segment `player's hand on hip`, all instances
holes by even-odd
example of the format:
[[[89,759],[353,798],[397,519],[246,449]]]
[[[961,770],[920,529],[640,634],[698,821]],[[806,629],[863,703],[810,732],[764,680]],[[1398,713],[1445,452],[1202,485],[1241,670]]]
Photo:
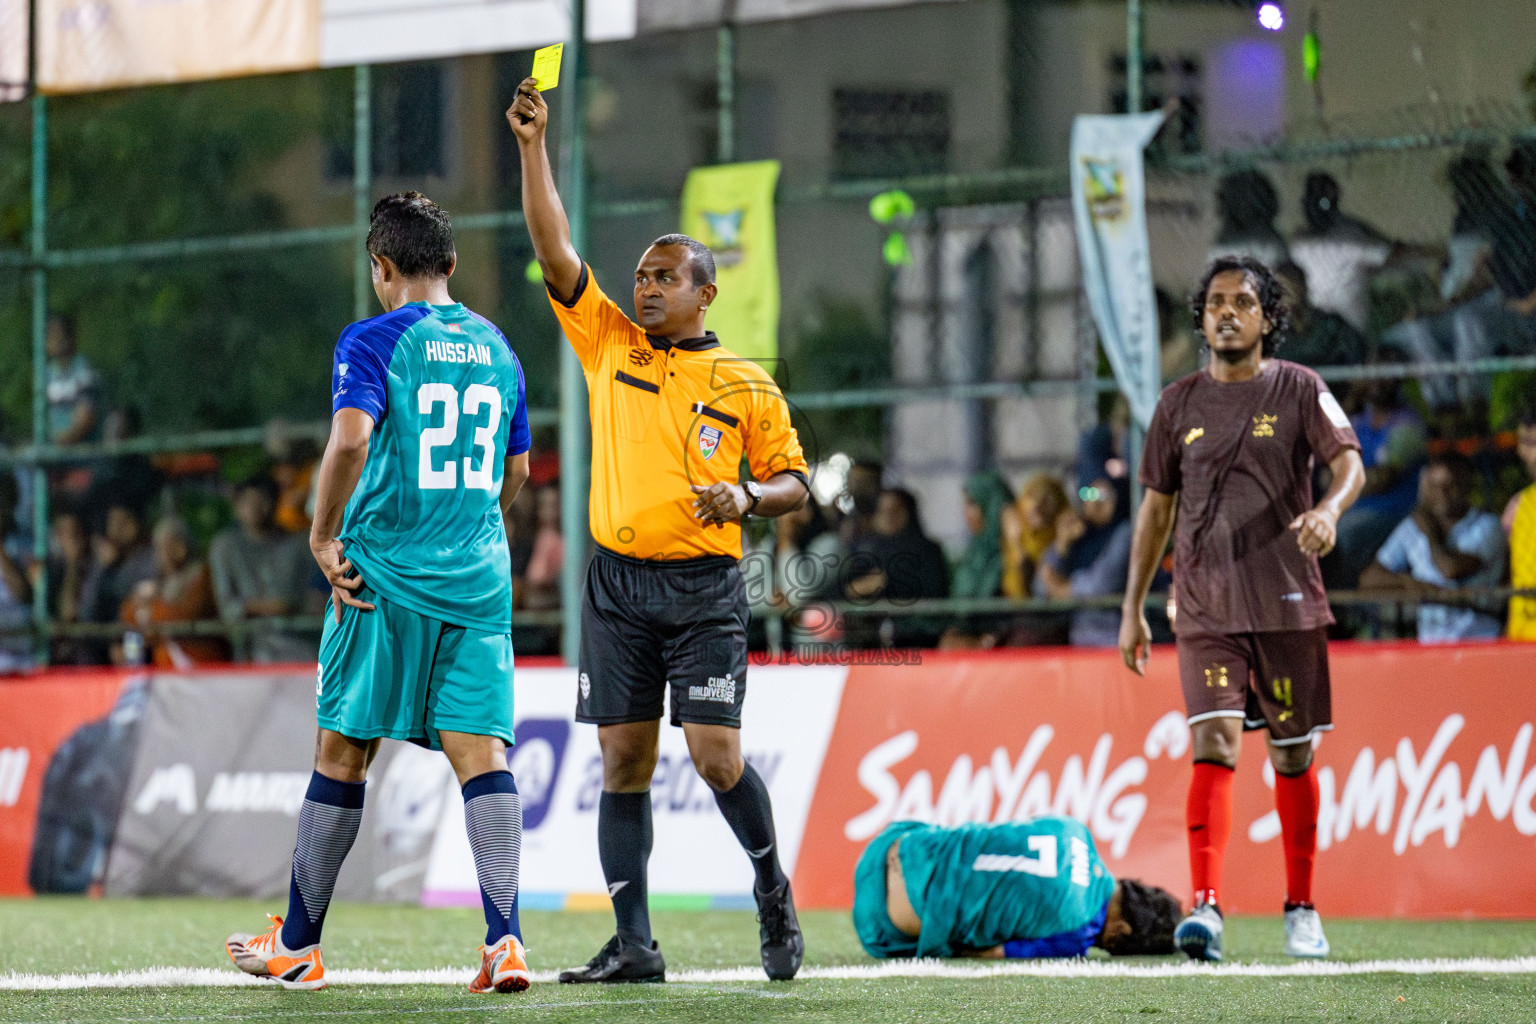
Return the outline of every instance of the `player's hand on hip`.
[[[1119,635],[1119,646],[1125,666],[1138,675],[1143,676],[1150,656],[1151,632],[1144,611],[1132,613],[1122,610],[1121,625]]]
[[[1297,532],[1297,539],[1300,549],[1305,552],[1326,555],[1334,548],[1337,537],[1337,519],[1331,512],[1321,509],[1312,509],[1296,517],[1289,525],[1289,529]]]
[[[528,77],[519,84],[516,98],[506,112],[508,123],[520,142],[531,143],[540,137],[546,129],[549,110],[546,102],[537,87],[537,79]]]
[[[319,543],[311,542],[311,550],[318,564],[331,586],[335,619],[340,624],[343,605],[371,612],[376,606],[355,596],[364,584],[362,578],[356,574],[353,564],[346,559],[341,541],[335,539]]]
[[[693,504],[695,518],[701,520],[704,525],[723,526],[726,522],[740,521],[751,502],[744,489],[738,485],[721,482],[706,487],[702,485],[691,485],[690,489],[696,496]]]

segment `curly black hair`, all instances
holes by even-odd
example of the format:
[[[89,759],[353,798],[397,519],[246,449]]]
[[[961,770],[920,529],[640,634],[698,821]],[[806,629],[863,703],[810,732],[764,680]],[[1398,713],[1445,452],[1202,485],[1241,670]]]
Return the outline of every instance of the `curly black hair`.
[[[1193,325],[1197,335],[1203,337],[1205,303],[1211,282],[1217,275],[1232,271],[1240,271],[1247,275],[1255,286],[1264,315],[1272,327],[1262,338],[1262,355],[1269,356],[1278,348],[1290,327],[1289,302],[1285,286],[1269,267],[1255,258],[1243,256],[1222,256],[1212,261],[1197,288],[1190,296],[1190,307],[1193,317]]]
[[[1130,926],[1130,934],[1104,946],[1107,952],[1116,956],[1172,953],[1174,949],[1173,933],[1182,915],[1182,909],[1178,899],[1166,890],[1130,879],[1121,879],[1119,883],[1121,898],[1121,915]]]
[[[419,191],[410,191],[387,196],[379,200],[373,209],[366,243],[369,254],[389,258],[404,277],[448,277],[456,258],[452,229],[448,214]]]

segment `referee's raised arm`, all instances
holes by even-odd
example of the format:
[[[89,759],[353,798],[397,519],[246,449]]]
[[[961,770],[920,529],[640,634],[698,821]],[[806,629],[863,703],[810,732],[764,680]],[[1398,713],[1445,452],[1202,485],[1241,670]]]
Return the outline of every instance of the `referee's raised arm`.
[[[544,279],[558,298],[570,301],[579,283],[583,265],[571,242],[569,225],[555,185],[545,143],[549,111],[547,104],[536,86],[536,79],[530,77],[520,83],[515,101],[506,113],[509,124],[518,141],[522,173],[522,202],[527,226]]]

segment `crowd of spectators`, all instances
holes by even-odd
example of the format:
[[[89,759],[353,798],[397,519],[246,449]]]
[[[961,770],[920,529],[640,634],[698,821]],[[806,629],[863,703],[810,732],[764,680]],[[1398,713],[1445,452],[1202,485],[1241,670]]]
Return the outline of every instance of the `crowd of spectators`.
[[[1260,170],[1225,175],[1214,192],[1219,223],[1210,255],[1249,254],[1273,266],[1290,294],[1290,329],[1277,355],[1316,368],[1378,366],[1383,376],[1334,383],[1361,443],[1367,483],[1357,504],[1340,520],[1338,547],[1323,562],[1331,591],[1369,591],[1380,599],[1340,608],[1341,634],[1364,636],[1407,632],[1427,643],[1510,637],[1536,641],[1536,597],[1490,598],[1489,588],[1536,586],[1536,375],[1460,373],[1407,378],[1392,372],[1398,364],[1536,354],[1536,142],[1517,143],[1500,171],[1486,152],[1471,152],[1452,161],[1444,176],[1456,213],[1440,248],[1397,241],[1348,211],[1339,181],[1321,170],[1306,177],[1296,232],[1282,234],[1280,193]],[[274,420],[259,458],[91,456],[50,466],[48,556],[32,556],[32,473],[0,471],[0,673],[26,666],[34,655],[27,632],[34,590],[45,577],[49,615],[55,623],[96,627],[53,637],[49,656],[54,663],[184,665],[237,658],[266,663],[312,660],[328,591],[306,546],[320,448],[313,437]],[[966,538],[951,559],[927,532],[917,498],[870,460],[850,465],[841,493],[749,531],[745,569],[760,621],[775,621],[783,644],[979,647],[1048,644],[1114,647],[1130,549],[1131,470],[1125,450],[1129,415],[1122,400],[1080,441],[1076,464],[1010,481],[993,470],[972,473],[952,499],[965,507]],[[508,515],[519,653],[558,654],[560,633],[545,614],[559,610],[563,561],[557,458],[544,453]],[[112,403],[67,316],[48,323],[45,425],[49,441],[62,446],[127,440],[141,433],[137,409]],[[1164,380],[1198,369],[1203,347],[1181,300],[1159,289]],[[897,614],[895,605],[936,598],[954,599],[953,611]],[[1049,602],[1010,611],[996,598]],[[1166,563],[1154,590],[1168,590],[1174,567]],[[1153,617],[1154,632],[1166,640],[1169,622]],[[1500,388],[1515,401],[1492,408]]]
[[[1331,590],[1364,592],[1340,610],[1339,634],[1357,636],[1416,635],[1425,644],[1511,637],[1536,640],[1536,598],[1489,596],[1488,590],[1536,585],[1536,375],[1471,373],[1409,377],[1393,371],[1402,364],[1536,354],[1536,142],[1517,143],[1500,173],[1486,152],[1460,156],[1445,171],[1456,213],[1443,248],[1397,241],[1347,210],[1339,181],[1321,170],[1306,177],[1298,229],[1288,237],[1275,225],[1282,213],[1278,190],[1260,170],[1246,169],[1225,176],[1215,190],[1218,230],[1209,255],[1251,255],[1274,267],[1288,293],[1292,324],[1276,355],[1315,368],[1381,366],[1383,376],[1334,383],[1360,441],[1368,478],[1361,498],[1340,522],[1338,545],[1323,563]],[[768,605],[789,611],[787,642],[836,639],[854,643],[930,643],[956,648],[1053,643],[1114,647],[1130,548],[1130,479],[1124,451],[1126,412],[1123,403],[1080,443],[1077,465],[1030,475],[1017,488],[995,471],[975,473],[962,487],[968,537],[947,571],[911,494],[882,480],[878,464],[854,465],[839,501],[783,521],[776,532]],[[857,603],[941,596],[953,598],[1103,599],[1068,612],[971,613],[947,616],[859,614]],[[1202,346],[1178,298],[1159,290],[1164,381],[1199,368]],[[1499,384],[1515,399],[1501,412],[1489,406]],[[852,613],[841,621],[824,607],[838,601]],[[1157,589],[1169,587],[1172,566],[1165,564]]]
[[[265,663],[312,661],[318,654],[321,618],[330,592],[307,546],[320,447],[308,433],[276,419],[268,425],[262,450],[156,456],[91,452],[50,466],[46,474],[49,509],[46,558],[33,557],[33,472],[21,468],[0,470],[0,673],[22,670],[35,661],[34,638],[28,633],[36,590],[44,585],[49,617],[58,627],[49,642],[48,661],[64,665],[152,664],[174,668],[233,659]],[[142,432],[138,409],[113,404],[94,365],[77,347],[75,324],[66,317],[53,317],[47,327],[46,407],[44,423],[48,442],[61,446],[124,441]],[[555,459],[547,454],[536,461],[535,486],[525,490],[508,522],[517,608],[532,611],[557,609],[563,556]],[[525,629],[519,650],[528,653],[558,653],[557,630]]]

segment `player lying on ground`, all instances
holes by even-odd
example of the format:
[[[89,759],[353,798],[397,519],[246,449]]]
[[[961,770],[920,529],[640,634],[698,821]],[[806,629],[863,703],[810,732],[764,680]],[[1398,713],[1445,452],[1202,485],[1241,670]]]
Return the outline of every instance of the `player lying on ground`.
[[[1209,366],[1170,385],[1160,396],[1148,429],[1139,478],[1146,491],[1135,525],[1119,642],[1125,665],[1142,675],[1151,641],[1143,604],[1178,511],[1174,558],[1178,603],[1175,626],[1180,677],[1192,736],[1193,776],[1187,800],[1187,825],[1195,908],[1174,934],[1176,943],[1193,959],[1222,960],[1222,919],[1217,900],[1232,821],[1232,785],[1243,729],[1266,729],[1286,863],[1285,950],[1294,957],[1325,957],[1330,950],[1311,896],[1319,791],[1312,760],[1314,736],[1332,727],[1326,627],[1333,622],[1317,560],[1335,544],[1338,519],[1360,493],[1364,478],[1358,440],[1339,404],[1316,372],[1270,356],[1287,331],[1284,289],[1267,267],[1252,259],[1224,257],[1211,264],[1191,304],[1210,351]],[[1312,472],[1316,465],[1327,465],[1332,479],[1321,501],[1312,503]]]
[[[310,547],[333,588],[334,616],[326,616],[317,683],[319,732],[314,773],[299,817],[288,913],[262,935],[232,934],[225,948],[240,969],[294,988],[318,989],[326,985],[319,941],[335,880],[360,826],[367,769],[384,736],[443,749],[457,775],[487,923],[480,970],[469,991],[522,991],[530,979],[520,936],[517,893],[522,823],[520,799],[505,757],[513,736],[510,558],[503,516],[528,475],[529,435],[522,370],[506,339],[493,325],[450,298],[446,284],[457,263],[448,216],[419,192],[388,196],[375,206],[367,239],[374,289],[386,313],[348,326],[336,347],[333,370],[333,426],[319,473]]]
[[[891,823],[867,847],[856,866],[854,923],[862,945],[872,957],[949,957],[964,956],[1025,958],[1080,957],[1095,945],[1115,955],[1172,953],[1172,932],[1180,916],[1180,902],[1167,891],[1128,879],[1114,880],[1098,855],[1091,835],[1081,823],[1066,817],[1045,816],[1027,821],[946,828],[910,821]]]
[[[669,689],[672,725],[682,725],[692,761],[754,866],[763,967],[771,979],[793,978],[803,958],[803,944],[788,879],[780,868],[768,788],[742,756],[739,729],[746,690],[748,605],[738,563],[742,553],[741,524],[748,514],[770,518],[797,509],[808,498],[808,467],[780,390],[756,362],[734,355],[703,323],[716,293],[714,256],[706,246],[684,235],[665,235],[645,250],[634,274],[635,322],[606,297],[573,246],[544,145],[549,108],[529,78],[506,115],[519,144],[524,214],[553,309],[583,368],[589,392],[592,446],[589,521],[596,547],[583,593],[576,718],[597,725],[604,773],[597,820],[599,857],[615,911],[616,934],[586,966],[561,973],[561,982],[661,981],[665,962],[650,932],[645,875],[653,837],[649,787],[658,759],[659,721]],[[744,460],[752,478],[739,480]]]

